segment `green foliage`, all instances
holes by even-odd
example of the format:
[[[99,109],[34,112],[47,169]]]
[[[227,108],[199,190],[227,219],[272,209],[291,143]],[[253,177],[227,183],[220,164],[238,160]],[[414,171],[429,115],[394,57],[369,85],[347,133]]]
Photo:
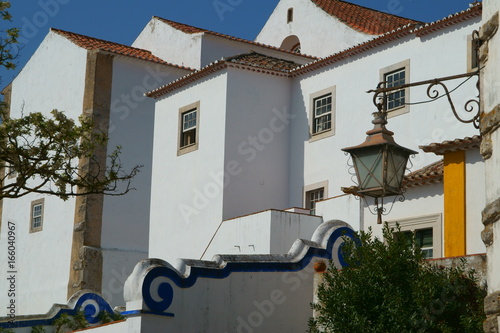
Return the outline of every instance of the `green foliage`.
[[[485,318],[483,307],[485,291],[477,286],[474,272],[465,270],[463,263],[461,267],[455,268],[436,267],[425,261],[421,251],[415,247],[413,239],[385,225],[383,231],[384,241],[373,237],[371,231],[358,233],[358,241],[347,240],[342,250],[348,267],[338,270],[332,265],[325,275],[324,284],[319,288],[318,295],[319,303],[311,305],[318,314],[316,319],[311,318],[309,324],[309,332],[366,332],[371,333],[430,332],[482,332],[482,323]]]
[[[75,330],[88,327],[89,325],[85,318],[83,312],[78,312],[75,316],[71,316],[65,313],[62,314],[58,319],[54,320],[53,325],[55,329],[55,333],[63,333],[63,332]]]
[[[15,333],[12,329],[8,329],[2,328],[0,326],[0,333]]]
[[[32,192],[57,195],[63,199],[77,195],[96,194],[121,195],[131,190],[130,183],[139,170],[140,166],[136,166],[129,172],[125,172],[120,161],[120,146],[107,157],[106,165],[105,147],[107,140],[107,136],[95,128],[93,121],[86,117],[80,117],[80,124],[76,124],[74,120],[67,118],[63,112],[53,110],[51,119],[39,113],[31,113],[18,119],[11,119],[3,112],[3,121],[0,125],[0,157],[0,164],[5,167],[5,172],[0,177],[0,198],[18,198]]]
[[[40,325],[32,327],[31,333],[46,333],[46,331],[43,326]]]
[[[58,196],[64,200],[71,196],[94,194],[121,195],[131,190],[131,179],[139,172],[140,166],[135,166],[129,171],[124,170],[120,160],[121,147],[117,147],[110,155],[106,156],[108,138],[90,116],[80,117],[78,125],[74,120],[67,118],[63,112],[53,110],[50,118],[37,112],[14,119],[10,117],[8,105],[0,101],[0,200],[4,198],[18,198],[33,192]],[[18,43],[19,28],[0,29],[0,67],[14,70],[17,54],[16,47]],[[0,1],[0,20],[10,21],[10,1]]]
[[[106,311],[104,311],[99,314],[99,318],[101,323],[104,324],[116,321],[125,319],[125,317],[119,313],[109,313]]]
[[[15,62],[14,62],[18,55],[16,47],[18,43],[19,33],[19,28],[12,28],[4,29],[0,30],[0,66],[9,69],[15,69]],[[10,7],[10,1],[0,1],[0,19],[3,21],[11,21],[12,17],[8,10]]]

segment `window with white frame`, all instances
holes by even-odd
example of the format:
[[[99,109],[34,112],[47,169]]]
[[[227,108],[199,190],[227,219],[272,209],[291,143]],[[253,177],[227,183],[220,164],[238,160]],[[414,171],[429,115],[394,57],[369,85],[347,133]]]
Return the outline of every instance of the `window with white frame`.
[[[410,73],[410,60],[406,60],[399,63],[381,69],[380,74],[380,80],[385,82],[385,88],[396,88],[410,82],[409,72]],[[388,112],[388,116],[391,117],[405,113],[409,111],[409,95],[410,91],[408,87],[403,89],[395,90],[387,93],[386,96],[385,107]]]
[[[315,215],[316,211],[316,202],[320,201],[324,199],[324,188],[320,188],[318,189],[306,192],[306,208],[310,210],[311,215]]]
[[[31,202],[30,226],[30,232],[34,232],[41,231],[43,226],[44,204],[44,199],[39,199]]]
[[[405,231],[404,233],[409,237],[413,237],[415,242],[415,246],[421,249],[425,258],[434,258],[433,250],[434,246],[433,232],[433,228],[427,228],[425,229],[421,229],[413,231]]]
[[[198,145],[199,129],[199,102],[196,102],[180,109],[179,112],[179,135],[178,156],[183,154],[197,149]]]
[[[335,87],[330,87],[310,95],[310,131],[311,135],[310,142],[334,135],[335,117]]]
[[[415,245],[421,249],[425,257],[429,259],[432,258],[438,258],[442,257],[442,218],[441,214],[436,214],[432,215],[429,215],[411,218],[401,219],[390,221],[388,221],[389,227],[394,228],[399,224],[401,232],[414,237]]]
[[[319,183],[314,184],[304,187],[304,207],[309,210],[311,215],[316,215],[316,206],[317,202],[321,201],[327,198],[328,186],[328,181],[324,181]]]

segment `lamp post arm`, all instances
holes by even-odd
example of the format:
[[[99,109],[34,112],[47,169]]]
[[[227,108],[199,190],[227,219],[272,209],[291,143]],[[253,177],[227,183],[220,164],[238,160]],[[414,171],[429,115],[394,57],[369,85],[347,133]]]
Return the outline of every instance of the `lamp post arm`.
[[[386,87],[386,82],[380,82],[376,89],[369,90],[367,93],[374,93],[373,102],[378,109],[383,108],[384,112],[386,112],[386,100],[389,93],[412,87],[428,85],[427,93],[428,97],[434,100],[442,97],[436,89],[432,89],[436,86],[441,86],[450,104],[453,113],[458,120],[463,123],[473,123],[474,127],[478,129],[479,128],[480,108],[479,100],[473,99],[467,101],[464,107],[466,112],[472,112],[476,109],[473,105],[477,105],[477,112],[473,116],[471,119],[465,119],[459,116],[451,98],[451,93],[443,82],[464,78],[470,78],[474,76],[478,76],[478,82],[477,87],[479,91],[479,79],[480,69],[473,72],[450,76],[438,78],[395,86],[393,87]]]

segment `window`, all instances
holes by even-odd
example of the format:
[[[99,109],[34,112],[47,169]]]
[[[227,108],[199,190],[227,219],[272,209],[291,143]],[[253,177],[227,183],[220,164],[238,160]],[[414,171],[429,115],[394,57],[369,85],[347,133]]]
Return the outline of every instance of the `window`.
[[[291,52],[299,53],[300,55],[301,51],[301,45],[302,44],[299,43],[295,44],[293,47],[292,45]]]
[[[400,107],[405,105],[405,89],[401,90],[398,90],[387,94],[386,105],[386,109],[389,111]],[[403,68],[391,73],[386,74],[384,80],[386,83],[386,87],[389,88],[397,87],[405,84],[405,69]]]
[[[477,47],[477,42],[474,41],[472,35],[467,36],[467,71],[470,72],[474,72],[478,70],[479,66],[479,57]]]
[[[310,134],[311,136],[310,141],[314,141],[334,135],[335,115],[335,87],[331,87],[310,95]]]
[[[30,226],[30,232],[37,232],[42,230],[43,225],[44,203],[44,199],[40,199],[31,202]]]
[[[323,200],[327,198],[328,182],[324,181],[319,183],[313,184],[305,187],[304,190],[305,195],[304,196],[304,207],[309,210],[311,215],[315,215],[317,211],[316,210],[316,203]]]
[[[184,107],[179,110],[179,135],[178,156],[192,151],[198,149],[199,125],[199,107],[200,103],[197,102]]]
[[[287,23],[289,23],[293,22],[293,10],[294,12],[293,8],[289,8],[287,12]]]
[[[17,173],[14,165],[10,164],[9,163],[8,170],[8,178],[11,179],[16,177],[17,175]]]
[[[388,221],[389,227],[394,228],[396,227],[396,223],[399,223],[401,231],[406,234],[412,234],[415,238],[415,244],[422,249],[426,258],[438,258],[442,257],[442,219],[441,214],[437,214],[433,215],[430,215],[412,218],[393,220],[395,221]]]
[[[403,232],[409,237],[415,237],[415,245],[422,250],[425,258],[433,258],[433,228],[428,228],[426,229],[416,230],[413,232],[409,231]]]
[[[400,86],[410,82],[409,75],[409,60],[407,60],[385,68],[380,71],[380,80],[386,83],[384,87],[391,88]],[[385,106],[389,117],[400,115],[409,111],[409,106],[405,103],[409,103],[409,88],[404,88],[404,89],[392,91],[386,95],[386,104]]]
[[[316,206],[316,202],[320,201],[324,199],[324,188],[320,188],[306,193],[306,208],[310,210],[311,215],[315,215]]]

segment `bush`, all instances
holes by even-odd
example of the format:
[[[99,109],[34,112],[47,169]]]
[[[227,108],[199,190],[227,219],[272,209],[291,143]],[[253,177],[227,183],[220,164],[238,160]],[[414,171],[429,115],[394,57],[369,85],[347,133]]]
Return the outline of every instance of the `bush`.
[[[396,230],[389,228],[386,223],[383,230],[384,241],[373,237],[371,231],[358,233],[358,238],[354,241],[348,238],[341,249],[348,267],[338,271],[332,264],[324,277],[324,283],[319,288],[318,295],[319,303],[311,305],[318,315],[309,321],[309,332],[378,332],[382,333],[421,332],[482,332],[482,323],[485,319],[483,308],[483,302],[486,292],[478,286],[474,271],[467,271],[463,264],[457,268],[436,267],[425,261],[421,250],[415,247],[414,239]]]

